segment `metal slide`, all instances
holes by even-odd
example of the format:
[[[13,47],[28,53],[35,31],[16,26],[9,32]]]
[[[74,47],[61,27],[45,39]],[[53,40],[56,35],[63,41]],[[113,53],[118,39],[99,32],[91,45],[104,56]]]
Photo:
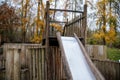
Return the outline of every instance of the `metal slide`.
[[[81,41],[78,41],[78,38],[72,37],[65,37],[61,36],[58,34],[57,36],[59,44],[60,45],[62,45],[64,51],[63,52],[64,55],[68,64],[69,69],[72,77],[72,80],[104,80],[104,79],[100,73],[97,73],[98,71],[99,70],[95,71],[97,70],[92,68],[96,68],[94,67],[96,66],[92,67],[93,65],[93,63],[91,67],[90,63],[91,65],[92,61],[89,62],[90,59],[86,59],[90,57],[87,56],[87,58],[85,53],[84,55],[85,51],[84,53],[85,48],[83,51],[83,46],[80,45],[83,45],[79,42]]]

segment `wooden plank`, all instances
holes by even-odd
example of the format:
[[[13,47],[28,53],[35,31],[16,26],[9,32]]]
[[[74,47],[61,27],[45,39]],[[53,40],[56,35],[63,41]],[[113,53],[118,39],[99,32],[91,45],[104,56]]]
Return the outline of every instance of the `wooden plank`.
[[[35,72],[35,51],[36,50],[32,49],[32,58],[33,68],[32,66],[33,70],[33,75],[32,73],[33,77],[33,80],[37,80],[35,78],[36,73]]]
[[[42,76],[41,74],[42,79],[40,80],[44,80],[45,74],[45,66],[44,61],[45,63],[45,56],[44,58],[45,54],[45,49],[41,49],[41,58],[42,62],[41,60],[42,67],[41,65],[42,69],[41,67],[42,71]]]
[[[38,73],[39,77],[39,80],[42,80],[41,73],[42,75],[41,68],[41,50],[39,49],[38,54],[39,57],[38,60],[39,69],[38,67],[39,75]]]
[[[45,76],[46,74],[46,79],[45,80],[49,79],[50,78],[49,73],[50,75],[50,71],[48,70],[50,70],[49,63],[49,59],[48,61],[49,57],[48,54],[49,56],[49,24],[50,26],[49,21],[49,8],[50,6],[49,1],[47,1],[46,6],[46,45],[45,43],[46,47],[46,72]]]
[[[20,68],[21,70],[20,61],[20,54],[21,50],[19,49],[14,49],[14,80],[20,80]]]
[[[50,23],[66,23],[68,22],[56,21],[52,21],[51,19]]]
[[[54,48],[55,54],[55,72],[56,76],[55,80],[58,80],[58,59],[57,61],[58,57],[58,55],[56,49],[57,48]]]
[[[52,47],[51,50],[52,48],[53,60],[53,79],[55,80],[56,78],[56,72],[55,74],[56,70],[55,65],[56,67],[55,62],[56,55],[55,57],[55,51]]]
[[[33,51],[34,51],[33,55],[33,59],[34,65],[33,70],[34,74],[33,72],[34,77],[34,80],[37,80],[37,71],[36,58],[36,49],[34,47]]]
[[[50,8],[49,10],[56,11],[60,11],[69,12],[82,13],[84,12],[82,11],[76,11],[78,10],[74,11],[76,10],[72,10],[60,9],[54,9]]]
[[[25,46],[23,45],[21,45],[21,51],[20,55],[21,63],[21,67],[24,68],[26,67],[26,59]],[[19,46],[15,45],[16,48]],[[20,49],[20,48],[19,47],[19,49]]]
[[[39,67],[38,60],[39,48],[35,49],[36,53],[35,51],[36,58],[35,56],[36,60],[36,80],[39,80],[39,76],[38,78],[39,74],[39,68],[38,70]]]
[[[67,28],[68,27],[73,24],[80,20],[84,19],[86,17],[84,16],[82,17],[78,18],[80,19],[75,20],[72,22],[67,24]]]
[[[14,69],[14,50],[12,49],[7,49],[6,54],[6,80],[14,80],[14,75],[13,77],[14,71],[13,73]]]
[[[29,66],[30,60],[29,55],[30,57],[30,52],[29,51],[25,46],[25,52],[26,56],[25,59],[26,64],[25,62],[26,66],[25,64],[25,70],[23,70],[23,71],[25,75],[25,80],[30,80],[30,75],[28,74],[30,74],[29,70],[30,70]],[[27,71],[26,69],[27,67]]]
[[[30,74],[29,72],[30,76],[29,74],[30,77],[30,80],[33,80],[33,72],[32,65],[33,67],[32,55],[32,49],[29,49],[29,54],[30,52],[29,56],[28,56],[30,61],[29,62],[29,68]]]
[[[85,16],[84,20],[83,18],[84,22],[83,21],[84,28],[82,25],[83,32],[84,30],[83,35],[84,40],[83,43],[85,46],[86,42],[87,32],[86,27],[87,29],[87,4],[85,4],[84,7],[84,11],[83,16]]]
[[[119,80],[120,78],[120,63],[117,63],[116,66],[116,80]]]

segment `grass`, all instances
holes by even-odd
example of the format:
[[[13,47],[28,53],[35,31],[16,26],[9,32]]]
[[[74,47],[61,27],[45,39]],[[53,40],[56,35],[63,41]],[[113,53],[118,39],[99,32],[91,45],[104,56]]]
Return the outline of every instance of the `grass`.
[[[115,61],[116,61],[120,60],[120,49],[112,48],[107,48],[107,53],[108,59]]]

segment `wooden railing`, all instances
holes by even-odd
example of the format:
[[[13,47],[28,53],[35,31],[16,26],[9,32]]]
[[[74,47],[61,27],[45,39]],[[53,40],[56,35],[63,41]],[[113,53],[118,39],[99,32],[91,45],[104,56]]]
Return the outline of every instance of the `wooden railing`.
[[[45,31],[46,29],[44,37],[46,38],[46,42],[48,42],[48,37],[55,36],[56,36],[56,32],[58,31],[55,31],[51,26],[50,28],[50,23],[65,23],[65,26],[63,30],[63,35],[66,36],[73,36],[73,35],[75,32],[78,36],[79,37],[83,38],[85,40],[83,42],[85,43],[86,30],[87,22],[87,7],[86,3],[84,6],[84,10],[82,11],[73,10],[59,9],[51,9],[50,6],[49,1],[47,1],[46,6],[46,19],[45,17],[46,24]],[[60,21],[56,21],[53,19],[52,21],[50,17],[49,11],[53,11],[58,12],[56,11],[64,12],[68,12],[77,13],[80,15],[76,17],[72,20],[68,22],[69,21],[62,21],[64,22]]]
[[[44,79],[45,80],[45,70],[44,72],[45,68],[45,63],[47,63],[43,61],[45,61],[45,49],[44,45],[42,48],[40,45],[35,45],[29,44],[31,45],[23,44],[5,44],[4,47],[4,54],[6,62],[5,69],[6,73],[5,71],[5,76],[6,80],[32,80]]]
[[[72,20],[66,23],[65,27],[64,25],[63,35],[66,36],[74,36],[74,33],[78,35],[76,36],[83,38],[83,44],[87,43],[85,42],[86,38],[86,34],[87,20],[87,5],[84,5],[84,10],[81,14],[80,12],[80,15],[76,17]]]

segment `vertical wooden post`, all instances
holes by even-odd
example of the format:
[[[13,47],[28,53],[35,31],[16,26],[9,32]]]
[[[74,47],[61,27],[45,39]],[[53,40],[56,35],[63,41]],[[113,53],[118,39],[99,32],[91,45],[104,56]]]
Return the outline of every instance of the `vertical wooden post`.
[[[19,48],[15,45],[7,44],[6,47],[7,45],[6,50],[6,80],[20,80],[20,71],[21,67],[20,64],[21,66],[20,61],[20,48],[18,49]]]
[[[14,65],[13,67],[14,63],[14,56],[13,49],[8,50],[7,48],[6,55],[6,80],[13,80],[13,73]]]
[[[14,80],[20,80],[20,52],[22,52],[18,49],[14,49]]]
[[[84,20],[83,23],[83,30],[84,28],[83,36],[84,40],[83,43],[84,47],[86,43],[86,38],[87,30],[86,32],[87,24],[87,4],[85,4],[84,7],[84,11],[83,16],[86,17],[82,20]]]
[[[67,23],[65,25],[63,30],[63,34],[61,35],[65,36],[66,34],[65,30],[66,32],[66,28],[68,23],[68,19],[67,18]]]
[[[49,74],[51,74],[49,73],[49,63],[48,62],[49,60],[48,60],[48,55],[49,55],[49,7],[50,7],[49,1],[47,1],[47,3],[46,3],[46,44],[45,45],[46,45],[46,54],[45,53],[46,61],[45,64],[46,64],[46,67],[47,68],[46,71],[45,71],[46,73],[45,73],[46,79],[45,80],[47,80],[47,77],[49,79]],[[47,64],[46,64],[47,63]]]

